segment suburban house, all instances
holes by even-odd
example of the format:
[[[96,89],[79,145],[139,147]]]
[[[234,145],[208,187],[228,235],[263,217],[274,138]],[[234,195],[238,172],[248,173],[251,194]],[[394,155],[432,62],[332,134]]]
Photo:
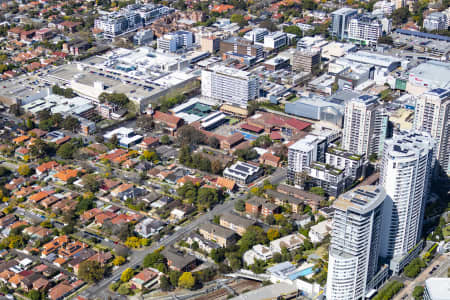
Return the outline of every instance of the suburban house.
[[[153,285],[157,283],[159,279],[159,273],[148,268],[147,268],[135,275],[130,281],[130,283],[136,287],[136,288],[141,290],[145,287],[148,287]]]

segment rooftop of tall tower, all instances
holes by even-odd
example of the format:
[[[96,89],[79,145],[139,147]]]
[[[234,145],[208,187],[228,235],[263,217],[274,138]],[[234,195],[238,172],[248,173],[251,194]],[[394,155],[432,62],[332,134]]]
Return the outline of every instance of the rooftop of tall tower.
[[[396,132],[392,138],[386,141],[387,150],[390,157],[409,157],[417,154],[425,150],[432,150],[434,146],[434,141],[429,134],[425,132],[413,131],[400,131]]]
[[[433,96],[438,97],[441,99],[443,99],[450,98],[450,90],[448,89],[441,88],[438,88],[425,92],[425,95],[429,95]]]
[[[382,186],[361,186],[347,192],[339,196],[337,200],[333,203],[333,207],[337,209],[345,211],[350,209],[353,211],[360,213],[364,213],[373,209],[379,205],[384,199],[386,194]]]

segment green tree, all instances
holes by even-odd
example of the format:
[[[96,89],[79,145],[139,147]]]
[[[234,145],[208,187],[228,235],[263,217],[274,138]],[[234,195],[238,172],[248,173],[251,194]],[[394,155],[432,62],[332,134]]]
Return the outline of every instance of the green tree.
[[[93,193],[97,192],[98,191],[100,187],[100,183],[96,175],[94,174],[88,174],[84,176],[83,175],[82,181],[83,187],[89,191]]]
[[[160,263],[164,263],[166,262],[165,257],[159,252],[161,251],[155,251],[146,255],[143,261],[143,266],[146,267],[153,267]]]
[[[41,297],[41,293],[39,291],[35,290],[30,290],[32,291],[28,292],[28,298],[30,298],[32,300],[36,300],[45,299]]]
[[[178,282],[178,286],[183,287],[181,288],[192,289],[195,285],[195,279],[191,272],[184,272],[179,278]]]
[[[408,7],[402,7],[404,8],[399,8],[393,11],[391,18],[392,18],[393,25],[397,26],[406,23],[408,20],[408,18],[410,14],[409,9]]]
[[[424,289],[424,287],[422,286],[416,286],[413,291],[412,296],[413,296],[415,300],[419,300],[423,299]]]
[[[69,159],[73,158],[73,155],[76,149],[75,148],[72,144],[67,142],[60,146],[58,150],[57,151],[57,155],[64,159]]]
[[[277,30],[277,26],[272,20],[268,19],[266,19],[261,22],[259,26],[262,28],[264,28],[272,32]]]
[[[290,26],[285,26],[283,29],[284,32],[297,35],[298,37],[302,37],[303,33],[301,29],[297,26],[296,25],[292,25]]]
[[[147,115],[142,115],[138,117],[136,121],[136,126],[142,130],[147,131],[151,131],[154,125],[152,117],[151,117]]]
[[[220,141],[214,136],[212,136],[208,138],[207,142],[209,146],[215,149],[218,149],[220,146]]]
[[[194,146],[202,144],[204,144],[207,140],[205,135],[200,131],[194,127],[189,125],[185,125],[180,128],[177,133],[177,140],[180,145],[189,145]]]
[[[219,198],[218,191],[214,189],[206,188],[200,188],[198,191],[197,200],[196,202],[199,207],[208,209],[210,208],[219,202]]]
[[[74,132],[78,131],[80,128],[80,122],[77,118],[70,116],[69,116],[65,118],[61,125],[66,130]]]
[[[182,274],[181,272],[174,270],[173,270],[169,272],[169,278],[170,282],[173,287],[177,287],[178,285],[179,279]]]
[[[273,142],[268,135],[261,135],[263,136],[259,136],[253,143],[253,146],[258,147],[266,148],[272,145]]]
[[[55,150],[44,141],[40,139],[36,139],[32,144],[30,147],[30,152],[32,156],[39,158],[53,153],[51,152]]]
[[[234,205],[235,210],[241,212],[245,211],[245,201],[243,199],[239,198],[239,200],[238,198]]]
[[[121,295],[128,295],[130,293],[130,289],[129,288],[126,284],[122,284],[122,286],[121,284],[117,290],[117,294],[118,293]]]
[[[245,19],[243,15],[238,14],[234,14],[230,17],[230,21],[233,23],[236,23],[241,27],[248,25],[248,21]]]
[[[310,190],[311,193],[321,196],[324,196],[325,194],[325,192],[323,188],[319,187],[312,187]]]
[[[244,252],[248,250],[252,247],[257,244],[265,244],[267,241],[267,236],[263,229],[261,227],[255,226],[250,226],[245,232],[239,242],[240,244],[241,252]]]
[[[170,139],[167,135],[163,135],[160,139],[160,143],[164,145],[166,145],[170,143]]]
[[[79,264],[79,266],[78,277],[83,280],[87,282],[92,283],[97,282],[103,279],[105,273],[105,269],[98,261],[92,260],[91,261],[87,260]]]
[[[173,288],[172,287],[169,280],[167,276],[161,276],[160,279],[160,287],[162,291],[169,291]]]

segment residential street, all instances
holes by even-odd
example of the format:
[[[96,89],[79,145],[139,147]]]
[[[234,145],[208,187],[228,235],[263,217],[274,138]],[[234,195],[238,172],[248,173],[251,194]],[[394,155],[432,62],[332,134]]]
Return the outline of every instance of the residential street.
[[[140,251],[133,251],[129,258],[129,261],[115,270],[111,276],[94,285],[93,285],[83,292],[82,295],[91,298],[102,298],[112,294],[108,288],[110,284],[118,280],[125,269],[135,267],[141,264],[145,256],[150,253],[163,246],[167,246],[173,244],[186,236],[201,224],[211,219],[216,215],[221,214],[232,209],[237,198],[236,199],[228,201],[223,204],[217,206],[212,210],[194,220],[169,236],[154,244],[150,247]],[[243,194],[242,198],[246,196]]]

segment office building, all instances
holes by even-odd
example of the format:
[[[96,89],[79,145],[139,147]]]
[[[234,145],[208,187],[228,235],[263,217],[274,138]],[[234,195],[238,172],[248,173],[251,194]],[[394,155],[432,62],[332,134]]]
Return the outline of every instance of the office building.
[[[351,18],[355,16],[357,14],[357,10],[351,8],[345,7],[342,8],[337,10],[332,13],[332,21],[331,36],[336,37],[340,40],[344,39],[348,37],[348,29]]]
[[[250,41],[243,38],[237,37],[232,37],[228,39],[220,41],[220,52],[221,54],[229,52],[233,52],[242,55],[254,56],[258,60],[263,58],[264,56],[263,46],[258,44],[254,44]]]
[[[340,300],[365,299],[366,294],[369,283],[377,272],[378,268],[378,260],[380,248],[383,204],[387,197],[386,193],[382,187],[374,186],[362,186],[354,189],[342,195],[334,202],[333,207],[335,209],[333,217],[333,225],[331,235],[331,244],[329,250],[329,261],[326,292],[327,299],[332,300]]]
[[[374,4],[373,9],[374,10],[378,10],[382,11],[383,14],[387,15],[391,15],[392,13],[395,9],[395,3],[384,0],[383,1],[379,1]]]
[[[311,50],[303,49],[297,49],[292,54],[291,61],[292,71],[313,73],[314,74],[318,72],[320,68],[321,59],[321,55],[320,51]]]
[[[435,155],[438,165],[438,169],[435,171],[441,171],[450,175],[450,94],[450,90],[438,88],[427,92],[416,98],[414,121],[414,127],[416,130],[428,132],[436,141]]]
[[[380,21],[376,16],[369,14],[361,14],[351,19],[349,23],[348,36],[348,40],[364,45],[376,45],[379,37],[381,37],[382,33],[382,25]]]
[[[157,40],[157,50],[164,52],[169,52],[174,53],[181,49],[188,49],[192,48],[193,40],[193,34],[188,31],[177,31],[170,33],[166,34]]]
[[[134,45],[135,44],[141,46],[145,45],[153,41],[154,35],[152,30],[150,29],[145,29],[147,30],[142,30],[137,32],[133,38]]]
[[[243,38],[248,40],[254,43],[260,42],[264,42],[264,37],[269,34],[269,31],[267,29],[263,28],[256,28],[246,33],[243,37]]]
[[[380,154],[383,147],[384,140],[387,134],[388,118],[386,112],[381,105],[380,105],[376,96],[362,95],[346,101],[344,119],[344,125],[342,143],[342,148],[356,154],[361,155],[366,154],[366,158],[374,154]]]
[[[146,4],[132,4],[127,6],[119,11],[113,12],[108,14],[102,15],[94,21],[94,27],[103,31],[103,34],[107,37],[113,37],[138,30],[138,29],[150,24],[155,20],[172,12],[172,9],[162,5],[157,5],[150,3]]]
[[[270,33],[264,36],[264,48],[266,48],[276,50],[285,46],[288,44],[288,39],[287,34],[283,32],[278,31],[276,32]]]
[[[432,168],[434,164],[433,150],[435,144],[430,134],[424,132],[410,131],[401,131],[395,133],[392,138],[385,141],[380,174],[380,183],[384,188],[390,199],[384,205],[383,238],[381,256],[388,259],[392,258],[398,264],[393,267],[391,259],[391,268],[396,273],[409,262],[402,262],[398,259],[403,257],[414,248],[421,238],[421,232],[426,200],[429,194],[429,188]]]
[[[449,299],[450,295],[450,278],[428,278],[425,282],[425,288],[423,298],[425,300],[445,300]]]
[[[259,85],[257,77],[248,72],[222,66],[213,66],[211,69],[202,70],[202,76],[201,85],[202,95],[219,101],[224,103],[237,105],[243,107],[247,107],[247,102],[256,98],[258,94]]]
[[[220,39],[214,36],[204,36],[200,38],[200,41],[201,51],[206,51],[212,53],[216,53],[220,48]]]
[[[425,17],[423,21],[423,26],[426,30],[430,31],[441,30],[445,30],[448,28],[447,23],[447,15],[441,12],[434,12]]]
[[[306,168],[310,166],[312,162],[317,161],[323,162],[325,159],[326,143],[326,139],[322,137],[313,135],[308,135],[302,139],[301,139],[292,145],[288,147],[288,180],[292,183],[296,185],[302,185],[302,173]]]

